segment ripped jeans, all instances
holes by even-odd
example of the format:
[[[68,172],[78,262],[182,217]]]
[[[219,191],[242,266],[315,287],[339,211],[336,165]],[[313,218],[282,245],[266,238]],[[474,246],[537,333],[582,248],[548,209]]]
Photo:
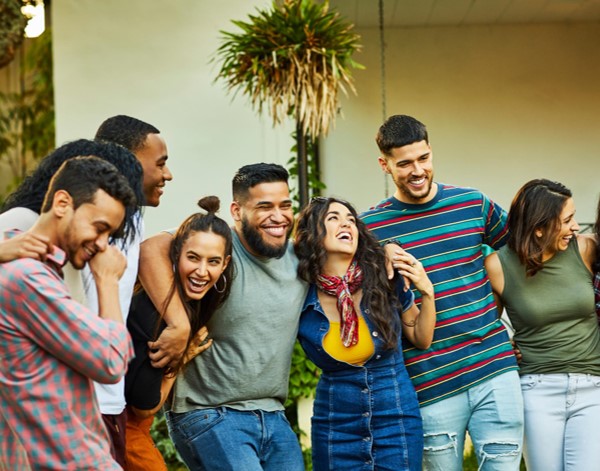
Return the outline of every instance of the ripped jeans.
[[[510,371],[479,384],[460,394],[421,408],[421,414],[423,418],[424,444],[423,471],[462,471],[465,436],[467,429],[472,440],[480,471],[515,471],[519,469],[522,454],[523,432],[523,405],[519,377],[517,371]]]

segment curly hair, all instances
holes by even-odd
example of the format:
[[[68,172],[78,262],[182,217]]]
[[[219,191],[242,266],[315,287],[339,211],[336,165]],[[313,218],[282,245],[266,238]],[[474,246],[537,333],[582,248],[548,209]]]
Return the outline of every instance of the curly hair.
[[[187,218],[179,227],[170,245],[169,257],[172,265],[176,267],[182,254],[182,248],[189,237],[198,232],[211,232],[223,238],[225,242],[225,257],[232,256],[232,238],[231,229],[225,221],[216,215],[220,206],[219,198],[215,196],[207,196],[199,200],[198,205],[208,213],[196,213]],[[225,287],[219,291],[214,287],[208,291],[202,299],[183,302],[191,327],[187,348],[193,337],[210,319],[214,313],[225,301],[229,296],[234,275],[234,261],[230,259],[229,263],[223,273]],[[177,292],[181,300],[185,299],[183,284],[179,277],[175,276],[169,292],[163,306],[163,314]],[[171,375],[176,374],[183,366],[183,358],[178,365],[168,369],[166,373]]]
[[[543,268],[543,254],[554,242],[555,237],[560,225],[560,215],[567,199],[572,197],[572,192],[561,183],[545,179],[534,179],[524,184],[514,197],[508,215],[508,226],[509,236],[507,244],[518,256],[520,261],[526,268],[526,276],[532,276]],[[541,237],[536,236],[536,230],[543,232]]]
[[[388,280],[385,269],[385,252],[363,222],[358,217],[356,210],[348,202],[332,197],[316,197],[302,211],[299,216],[295,233],[294,250],[299,260],[298,275],[301,279],[309,283],[316,284],[318,276],[322,271],[328,256],[324,246],[324,241],[326,234],[325,217],[329,208],[332,203],[339,203],[345,206],[355,218],[358,231],[358,245],[355,258],[363,273],[363,281],[362,286],[363,298],[370,310],[369,317],[380,332],[386,348],[391,350],[397,348],[400,327],[399,304],[395,292],[395,280]]]
[[[93,156],[84,157],[75,157],[64,162],[52,178],[41,209],[41,213],[47,212],[51,209],[54,196],[57,191],[64,190],[68,192],[72,198],[74,210],[84,204],[93,202],[98,190],[102,190],[116,200],[121,202],[125,208],[137,208],[136,198],[126,179],[113,164]]]
[[[2,209],[3,212],[16,207],[25,207],[39,214],[52,178],[64,162],[77,156],[94,156],[113,164],[127,180],[136,198],[138,207],[127,207],[122,234],[124,242],[133,239],[137,231],[137,214],[144,197],[142,187],[143,171],[140,163],[130,151],[118,144],[80,139],[62,145],[42,159],[36,169],[28,175],[14,192],[8,196]]]

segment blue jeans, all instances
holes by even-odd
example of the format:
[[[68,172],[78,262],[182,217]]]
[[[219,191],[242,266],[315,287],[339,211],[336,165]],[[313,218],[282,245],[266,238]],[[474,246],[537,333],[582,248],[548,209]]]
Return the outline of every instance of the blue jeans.
[[[246,471],[303,471],[304,467],[302,453],[296,436],[282,411],[268,412],[259,410],[251,411],[240,411],[224,407],[209,409],[199,409],[183,413],[167,412],[167,421],[170,435],[178,451],[188,467],[192,470],[210,471],[217,470]]]
[[[423,469],[441,471],[462,471],[465,434],[469,432],[479,464],[479,469],[486,471],[499,471],[518,470],[522,453],[523,431],[523,402],[520,390],[518,372],[510,371],[479,384],[462,393],[421,408],[424,433],[424,450]]]
[[[525,412],[525,443],[524,452],[527,469],[533,471],[591,470],[600,468],[600,377],[587,374],[563,373],[565,374],[546,374],[522,375],[521,382]]]

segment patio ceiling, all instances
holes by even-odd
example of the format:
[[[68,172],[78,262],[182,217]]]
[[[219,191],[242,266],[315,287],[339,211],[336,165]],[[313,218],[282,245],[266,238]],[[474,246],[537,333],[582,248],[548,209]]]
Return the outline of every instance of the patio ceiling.
[[[600,21],[600,0],[384,0],[384,23],[386,27],[445,26],[477,25],[484,24],[545,23],[560,22],[589,22]],[[358,27],[379,27],[379,0],[330,0],[330,6],[335,8]]]

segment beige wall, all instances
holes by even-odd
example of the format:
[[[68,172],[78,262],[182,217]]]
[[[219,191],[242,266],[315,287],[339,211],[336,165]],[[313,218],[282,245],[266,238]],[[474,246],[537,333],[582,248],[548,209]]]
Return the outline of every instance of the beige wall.
[[[269,1],[230,0],[216,3],[208,0],[149,1],[145,0],[56,0],[52,4],[55,41],[55,70],[58,143],[81,137],[92,137],[99,124],[107,117],[117,114],[128,114],[152,123],[159,128],[167,141],[170,158],[169,165],[176,178],[168,185],[159,208],[148,208],[145,215],[147,235],[176,225],[197,208],[196,203],[202,195],[215,194],[221,197],[224,216],[229,214],[231,176],[241,165],[260,161],[285,163],[289,155],[291,127],[274,131],[268,118],[261,120],[252,112],[244,98],[226,96],[220,83],[212,83],[218,69],[208,62],[217,48],[220,29],[233,30],[230,19],[245,17],[254,10],[254,5],[268,5]]]
[[[580,221],[593,220],[598,191],[600,135],[596,113],[600,106],[600,59],[596,50],[600,40],[600,25],[594,24],[410,28],[387,32],[387,114],[407,113],[427,123],[434,151],[438,181],[478,187],[505,206],[522,183],[529,179],[542,176],[559,180],[574,189]],[[258,119],[243,97],[229,98],[213,80],[217,66],[208,62],[218,46],[219,29],[234,30],[229,19],[243,19],[258,5],[269,5],[269,1],[229,0],[217,3],[206,0],[183,1],[109,0],[55,0],[53,6],[58,143],[78,137],[91,137],[101,120],[118,113],[131,114],[157,125],[167,139],[175,180],[169,185],[160,207],[146,211],[147,234],[175,225],[194,209],[195,201],[204,194],[218,194],[226,207],[230,200],[229,182],[234,171],[243,164],[259,161],[286,162],[289,156],[291,126],[273,131],[269,118]],[[377,151],[373,138],[382,120],[380,90],[378,30],[362,30],[364,51],[355,58],[368,69],[356,72],[358,96],[343,101],[343,118],[338,120],[337,127],[323,143],[324,177],[329,193],[345,197],[362,210],[384,197],[384,179],[376,162]]]
[[[439,181],[480,188],[504,206],[508,206],[517,189],[528,179],[544,177],[561,181],[573,190],[580,221],[593,221],[599,192],[600,158],[600,139],[598,111],[600,107],[600,58],[596,51],[600,38],[600,24],[591,24],[414,28],[386,31],[387,52],[386,59],[387,114],[410,114],[423,121],[428,127],[434,155],[436,177]],[[356,73],[358,96],[344,101],[344,119],[340,120],[324,147],[324,176],[330,192],[345,196],[364,209],[384,196],[384,178],[376,163],[378,151],[373,139],[382,120],[378,30],[363,30],[364,51],[356,58],[368,68]]]

